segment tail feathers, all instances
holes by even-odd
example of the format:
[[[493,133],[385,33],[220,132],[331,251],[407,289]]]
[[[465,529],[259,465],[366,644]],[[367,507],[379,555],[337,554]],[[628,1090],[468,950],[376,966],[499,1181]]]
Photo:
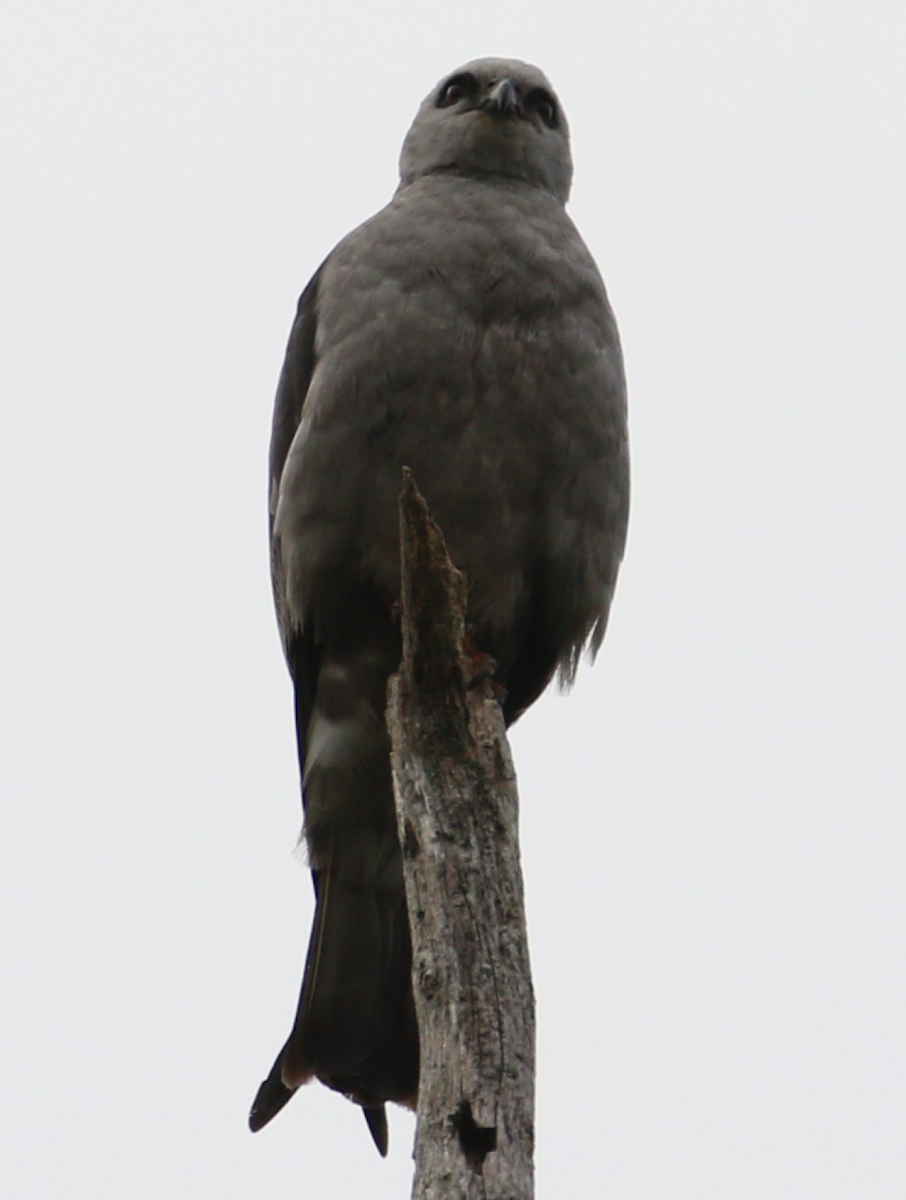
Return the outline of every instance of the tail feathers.
[[[284,1052],[282,1049],[268,1077],[260,1086],[247,1121],[252,1132],[257,1132],[282,1110],[295,1093],[296,1088],[288,1088],[282,1081],[282,1067]],[[376,1147],[382,1157],[387,1157],[389,1146],[389,1132],[385,1104],[363,1108],[363,1114]]]
[[[373,885],[343,880],[337,871],[319,872],[319,893],[300,1000],[294,1027],[284,1053],[283,1078],[287,1086],[296,1086],[313,1072],[323,1079],[344,1078],[357,1075],[380,1041],[387,999],[387,974],[395,953],[394,904],[377,894]]]
[[[407,913],[399,863],[369,883],[346,879],[337,871],[320,871],[316,912],[294,1028],[256,1097],[248,1123],[256,1132],[283,1108],[297,1089],[313,1076],[361,1105],[379,1153],[386,1155],[389,1141],[384,1101],[414,1105],[418,1083],[418,1034],[410,982],[411,956]]]

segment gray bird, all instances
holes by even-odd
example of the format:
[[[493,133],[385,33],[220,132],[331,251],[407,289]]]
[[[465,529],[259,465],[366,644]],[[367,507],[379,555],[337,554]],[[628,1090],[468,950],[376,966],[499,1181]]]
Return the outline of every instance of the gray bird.
[[[293,682],[306,840],[317,902],[295,1024],[253,1104],[249,1126],[260,1130],[312,1076],[361,1105],[381,1155],[387,1151],[386,1100],[414,1106],[418,1087],[418,1035],[410,980],[411,950],[384,714],[387,682],[400,661],[398,508],[402,466],[410,467],[468,584],[468,617],[476,649],[494,659],[507,725],[532,704],[556,674],[568,685],[586,645],[594,653],[601,644],[624,546],[628,507],[628,464],[624,373],[616,325],[596,265],[565,210],[572,174],[567,122],[549,82],[538,69],[518,61],[485,59],[470,63],[441,82],[423,102],[402,147],[400,185],[388,206],[345,238],[321,265],[301,297],[278,389],[270,455],[270,506],[275,604]]]

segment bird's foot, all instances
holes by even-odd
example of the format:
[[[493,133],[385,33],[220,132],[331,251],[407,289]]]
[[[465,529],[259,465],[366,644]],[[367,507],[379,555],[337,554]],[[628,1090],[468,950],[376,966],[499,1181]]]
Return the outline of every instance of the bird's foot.
[[[495,699],[501,704],[505,701],[507,693],[505,689],[493,679],[497,669],[497,662],[492,656],[478,649],[474,640],[474,626],[467,623],[464,641],[464,652],[469,664],[469,674],[467,688],[470,692],[488,679]]]

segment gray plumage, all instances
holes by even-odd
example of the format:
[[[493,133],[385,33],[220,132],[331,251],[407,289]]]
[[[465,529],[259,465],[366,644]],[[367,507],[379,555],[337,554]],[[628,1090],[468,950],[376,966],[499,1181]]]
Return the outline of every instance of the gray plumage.
[[[494,658],[508,724],[535,700],[556,673],[571,682],[584,646],[596,650],[603,636],[625,539],[628,503],[625,385],[617,331],[598,270],[565,210],[572,166],[565,117],[544,74],[521,62],[487,59],[468,64],[442,82],[424,101],[402,148],[400,186],[389,205],[343,240],[323,263],[301,298],[278,391],[272,438],[270,502],[275,602],[294,685],[306,837],[318,901],[296,1023],[252,1109],[251,1126],[260,1129],[312,1075],[362,1104],[377,1145],[386,1153],[385,1100],[415,1104],[419,1051],[409,975],[411,956],[384,718],[387,679],[399,663],[400,645],[394,606],[399,594],[398,499],[402,466],[410,466],[469,588],[469,615],[477,648]]]

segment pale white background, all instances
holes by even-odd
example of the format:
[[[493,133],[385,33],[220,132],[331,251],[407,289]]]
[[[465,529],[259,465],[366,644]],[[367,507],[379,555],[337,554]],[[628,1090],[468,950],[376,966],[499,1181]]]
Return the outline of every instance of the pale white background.
[[[392,194],[398,146],[420,99],[446,71],[479,54],[519,55],[547,69],[571,117],[577,166],[572,212],[603,269],[623,331],[631,388],[635,496],[628,555],[606,648],[570,698],[546,697],[515,732],[539,1029],[538,1196],[647,1200],[901,1200],[906,1193],[904,621],[904,20],[900,1],[702,0],[410,3],[7,1],[0,37],[2,239],[2,723],[0,1187],[5,1198],[406,1198],[412,1121],[394,1117],[390,1161],[379,1161],[358,1111],[320,1087],[309,1088],[257,1138],[245,1131],[246,1110],[291,1021],[308,931],[311,886],[292,850],[300,821],[289,691],[271,611],[266,552],[265,463],[272,396],[298,292],[332,244]]]

